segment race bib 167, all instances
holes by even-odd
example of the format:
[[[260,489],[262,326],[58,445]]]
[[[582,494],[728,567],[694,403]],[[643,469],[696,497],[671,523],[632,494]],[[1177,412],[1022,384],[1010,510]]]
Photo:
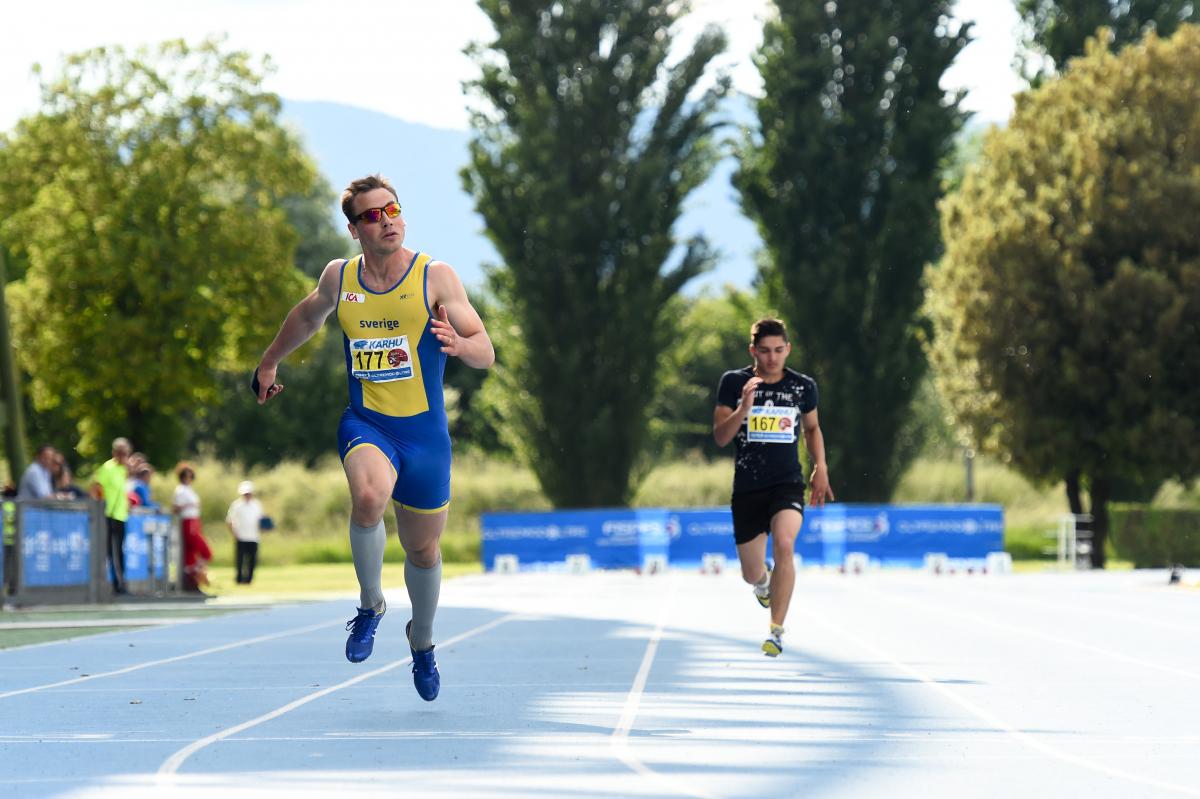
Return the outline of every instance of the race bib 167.
[[[793,407],[753,406],[747,418],[747,441],[759,443],[794,443],[796,439],[795,432],[797,409]]]

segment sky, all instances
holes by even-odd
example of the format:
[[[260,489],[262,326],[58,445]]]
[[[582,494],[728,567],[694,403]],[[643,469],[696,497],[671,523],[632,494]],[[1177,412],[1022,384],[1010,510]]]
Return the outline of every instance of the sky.
[[[189,3],[136,0],[56,0],[53,18],[34,3],[17,3],[6,9],[0,42],[0,131],[10,130],[19,118],[38,110],[40,85],[31,70],[36,62],[54,74],[63,54],[116,43],[130,49],[180,37],[194,43],[209,35],[225,36],[229,47],[269,56],[275,68],[265,86],[287,99],[334,101],[378,111],[398,118],[442,128],[467,129],[467,109],[460,84],[476,75],[476,65],[461,52],[469,43],[490,41],[492,28],[474,0],[439,0],[435,3],[400,0],[394,2],[349,4],[327,0],[199,0]],[[1012,111],[1012,95],[1023,87],[1012,68],[1018,19],[1010,0],[958,0],[956,17],[975,21],[974,40],[944,77],[943,88],[967,88],[966,106],[982,122],[1003,123]],[[722,25],[730,38],[729,50],[719,64],[729,70],[738,89],[753,94],[761,87],[749,56],[759,44],[767,0],[693,0],[693,12],[681,29],[683,43],[707,23]]]

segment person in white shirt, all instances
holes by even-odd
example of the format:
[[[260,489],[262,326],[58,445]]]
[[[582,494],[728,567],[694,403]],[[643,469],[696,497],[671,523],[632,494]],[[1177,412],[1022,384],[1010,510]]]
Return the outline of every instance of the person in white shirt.
[[[242,481],[237,490],[239,495],[230,506],[226,518],[226,523],[236,542],[236,552],[235,559],[237,575],[236,579],[237,583],[249,584],[252,580],[254,569],[256,564],[263,510],[261,503],[254,495],[254,485],[249,481]]]

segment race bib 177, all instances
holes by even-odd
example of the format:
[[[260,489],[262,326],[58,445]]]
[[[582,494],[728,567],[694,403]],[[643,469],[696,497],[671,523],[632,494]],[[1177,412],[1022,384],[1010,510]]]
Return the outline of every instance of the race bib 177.
[[[351,372],[353,377],[363,380],[379,383],[410,379],[413,375],[412,357],[407,336],[367,339],[354,339],[350,340]]]
[[[793,407],[753,406],[747,418],[747,441],[759,443],[794,443],[796,439],[795,430],[797,409]]]

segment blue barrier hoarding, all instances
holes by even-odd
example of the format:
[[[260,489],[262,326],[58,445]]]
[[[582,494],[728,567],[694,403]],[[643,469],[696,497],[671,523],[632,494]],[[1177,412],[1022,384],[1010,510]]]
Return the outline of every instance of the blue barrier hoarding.
[[[667,529],[668,511],[664,509],[637,509],[633,510],[607,510],[582,512],[591,514],[594,533],[588,553],[594,566],[601,568],[643,568],[652,559],[656,559],[666,566],[669,556],[669,537]]]
[[[23,585],[31,587],[90,585],[90,535],[90,518],[87,511],[23,506],[21,510],[21,564]]]
[[[602,568],[641,568],[653,556],[666,561],[668,554],[667,511],[663,509],[600,509],[534,513],[486,513],[481,515],[481,556],[486,569],[493,569],[497,555],[515,555],[521,568],[545,568],[563,564],[568,555],[587,555],[593,565]]]
[[[877,558],[885,564],[904,560],[907,565],[920,565],[912,562],[912,553],[942,552],[952,559],[985,559],[989,552],[1003,552],[1003,507],[997,505],[920,506],[891,506],[888,513],[889,531],[887,537],[880,541]]]
[[[149,580],[150,576],[150,542],[145,530],[145,521],[147,517],[142,515],[131,514],[126,523],[124,543],[124,579],[133,582]]]
[[[521,564],[531,566],[561,563],[570,555],[587,555],[589,550],[589,528],[586,518],[570,513],[556,513],[535,512],[531,513],[481,513],[481,558],[486,569],[493,569],[497,555],[516,555]]]
[[[736,560],[737,553],[733,535],[733,525],[731,513],[728,507],[716,508],[674,509],[668,511],[668,530],[670,538],[669,561],[671,565],[687,567],[701,566],[705,554],[721,554],[731,561]]]
[[[167,572],[167,545],[171,527],[171,516],[159,513],[138,512],[131,514],[126,524],[126,534],[124,547],[125,567],[125,579],[131,581],[143,581],[151,579],[150,569],[152,565],[155,579],[165,579]]]
[[[152,536],[152,553],[154,568],[154,578],[160,581],[166,581],[168,574],[169,535],[171,522],[170,517],[160,517],[160,527],[161,533]]]
[[[983,559],[991,552],[1003,551],[1003,507],[997,505],[857,505],[838,503],[808,510],[796,549],[807,562],[841,566],[848,552],[861,552],[882,565],[920,566],[926,553],[943,553],[953,559]]]
[[[515,555],[522,567],[548,567],[562,564],[569,555],[586,554],[597,568],[618,568],[644,565],[648,556],[665,552],[671,565],[686,567],[701,565],[704,554],[718,553],[733,561],[737,557],[729,508],[684,509],[597,510],[530,513],[495,513],[482,515],[482,554],[485,568],[494,568],[496,555]],[[795,548],[804,563],[842,566],[848,552],[860,552],[884,566],[920,566],[926,553],[943,553],[952,559],[985,559],[988,553],[1003,551],[1003,508],[998,505],[861,505],[836,503],[820,508],[809,508]]]

